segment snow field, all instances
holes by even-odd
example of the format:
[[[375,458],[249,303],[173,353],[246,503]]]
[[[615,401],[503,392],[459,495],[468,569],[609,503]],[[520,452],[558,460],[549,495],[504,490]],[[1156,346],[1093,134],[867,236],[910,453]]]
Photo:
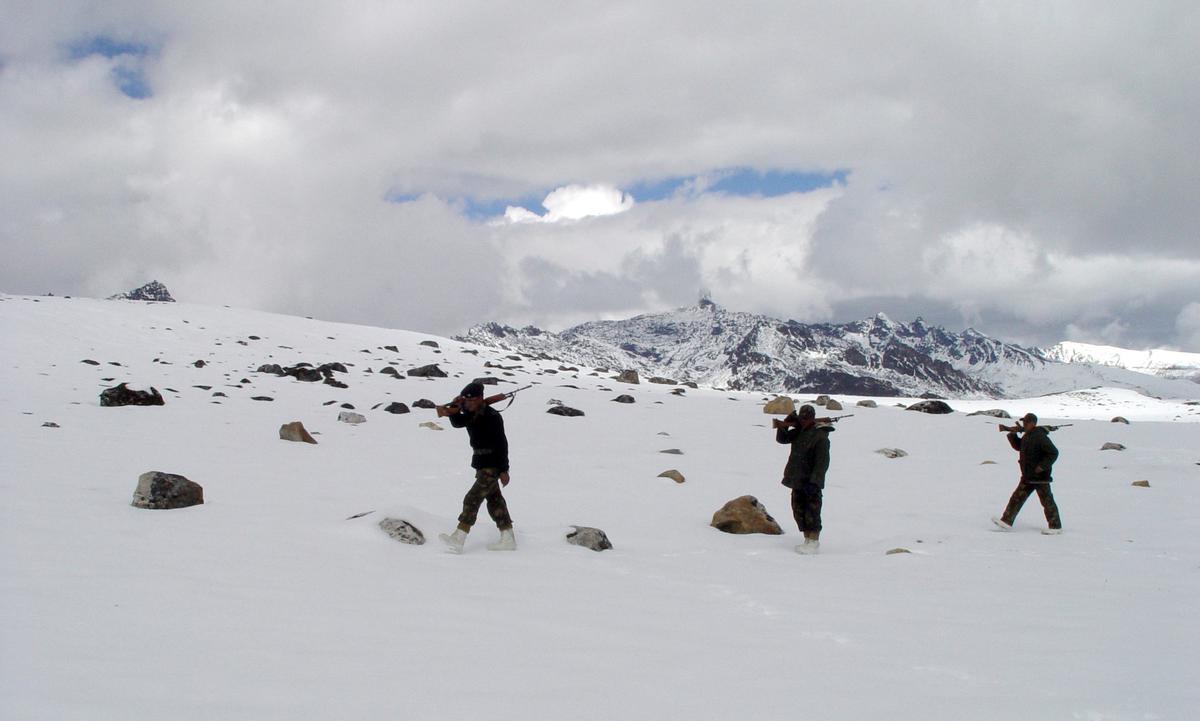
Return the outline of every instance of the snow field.
[[[449,399],[489,361],[514,364],[491,351],[463,355],[461,344],[440,339],[442,354],[416,344],[429,336],[228,309],[0,296],[0,413],[3,561],[0,600],[0,717],[18,719],[355,719],[369,716],[626,719],[1186,719],[1199,706],[1197,632],[1200,429],[1189,406],[1115,390],[1023,401],[950,402],[961,411],[994,406],[1074,425],[1051,435],[1062,452],[1054,485],[1067,533],[1046,538],[1037,498],[1030,499],[1010,535],[989,530],[1016,482],[1015,457],[990,417],[925,416],[892,407],[852,408],[833,436],[822,555],[802,558],[790,550],[799,540],[779,478],[788,450],[774,443],[760,395],[635,385],[568,373],[544,375],[505,412],[513,465],[508,497],[521,549],[511,554],[484,550],[497,533],[484,511],[461,557],[444,554],[435,534],[451,529],[471,479],[466,433],[417,428],[433,410],[395,416],[370,409],[377,402]],[[205,486],[203,507],[147,512],[128,505],[139,474],[150,469],[181,473]],[[706,525],[722,503],[744,493],[758,496],[785,529],[785,536],[730,536]],[[262,363],[353,362],[345,390],[250,372]],[[162,408],[100,408],[98,391],[119,381],[175,388]],[[399,357],[400,371],[433,361],[463,376],[430,381],[361,373]],[[421,548],[398,544],[375,527],[386,515],[409,519],[430,539]],[[616,548],[599,554],[564,543],[570,523],[603,528]],[[317,434],[318,446],[279,441],[278,426],[296,419]],[[338,423],[336,398],[369,418],[361,427]],[[545,414],[551,397],[588,413],[580,419]],[[670,467],[688,477],[682,485],[655,475]],[[910,456],[888,460],[873,450],[902,447]],[[218,406],[198,383],[229,393]],[[1125,452],[1097,450],[1105,440],[1126,444]],[[609,402],[626,391],[638,399],[632,406]],[[223,387],[246,376],[251,391]]]

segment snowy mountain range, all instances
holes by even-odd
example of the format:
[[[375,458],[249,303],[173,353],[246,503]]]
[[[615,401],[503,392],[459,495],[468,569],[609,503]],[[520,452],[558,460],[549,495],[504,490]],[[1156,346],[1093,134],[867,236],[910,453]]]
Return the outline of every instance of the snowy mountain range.
[[[1173,378],[1160,378],[1107,364],[1066,362],[1040,350],[998,340],[970,328],[958,333],[923,322],[899,323],[882,314],[846,324],[810,324],[727,310],[706,299],[695,306],[622,320],[588,322],[557,333],[530,326],[519,329],[492,322],[474,326],[457,339],[500,349],[608,369],[634,369],[643,374],[733,389],[746,390],[967,398],[1029,396],[1099,386],[1125,387],[1153,395],[1180,397],[1195,395],[1195,389]]]
[[[1081,363],[1121,368],[1165,378],[1180,379],[1200,383],[1200,353],[1193,353],[1158,349],[1146,350],[1133,350],[1111,346],[1086,344],[1075,342],[1063,342],[1041,351],[1046,358],[1067,363]]]

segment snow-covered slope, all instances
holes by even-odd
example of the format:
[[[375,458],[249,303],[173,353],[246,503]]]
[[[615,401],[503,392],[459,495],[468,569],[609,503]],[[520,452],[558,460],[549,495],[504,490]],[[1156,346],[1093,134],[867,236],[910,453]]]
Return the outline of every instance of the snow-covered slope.
[[[1048,358],[1065,363],[1080,363],[1115,367],[1165,378],[1188,380],[1200,383],[1200,353],[1193,353],[1158,349],[1142,350],[1132,350],[1118,347],[1070,342],[1062,342],[1041,351]]]
[[[595,367],[633,368],[647,374],[742,390],[849,393],[959,398],[1024,397],[1098,386],[1122,387],[1157,396],[1180,397],[1194,392],[1188,385],[1106,366],[1057,362],[1032,349],[994,339],[971,328],[957,334],[918,319],[905,325],[882,315],[846,324],[805,324],[727,310],[705,300],[697,306],[616,321],[587,322],[556,334],[533,327],[517,329],[494,323],[481,324],[468,330],[460,339],[487,346]]]
[[[1004,720],[1189,718],[1200,701],[1193,676],[1200,662],[1200,628],[1190,602],[1200,591],[1195,561],[1200,552],[1200,407],[1107,388],[1020,401],[953,401],[958,413],[939,417],[904,411],[882,397],[877,408],[854,408],[833,434],[822,555],[801,558],[779,475],[788,451],[775,443],[758,393],[618,384],[605,374],[560,369],[559,362],[506,358],[505,352],[419,334],[208,306],[0,296],[0,494],[0,718],[30,721],[202,719],[695,719]],[[471,478],[465,433],[423,429],[433,410],[393,416],[375,404],[450,399],[467,380],[484,374],[532,387],[504,414],[514,465],[507,495],[521,548],[509,555],[484,550],[497,533],[484,515],[461,557],[444,554],[435,535],[452,527]],[[968,417],[964,411],[993,407],[1074,424],[1053,434],[1062,454],[1054,474],[1067,534],[1046,538],[1035,499],[1009,535],[988,530],[1014,485],[1015,456],[989,417]],[[129,506],[138,475],[151,469],[180,473],[204,486],[206,504],[170,512]],[[759,497],[788,533],[782,536],[722,534],[708,525],[714,510],[743,493]],[[344,362],[344,389],[254,371],[263,363]],[[164,391],[162,407],[99,407],[98,391],[121,381]],[[604,528],[616,548],[597,554],[563,541],[571,523]],[[376,527],[386,515],[410,520],[432,540],[424,546],[399,545]],[[279,441],[278,426],[297,419],[317,435],[318,446]],[[451,377],[425,380],[383,374],[437,362]],[[551,399],[582,409],[580,419],[548,415]],[[368,417],[358,427],[336,422],[343,403]],[[909,456],[889,460],[874,450],[900,446]],[[682,485],[656,475],[671,467],[687,476]],[[1099,451],[1106,440],[1123,443],[1127,451]],[[610,402],[620,392],[635,396],[633,405]]]

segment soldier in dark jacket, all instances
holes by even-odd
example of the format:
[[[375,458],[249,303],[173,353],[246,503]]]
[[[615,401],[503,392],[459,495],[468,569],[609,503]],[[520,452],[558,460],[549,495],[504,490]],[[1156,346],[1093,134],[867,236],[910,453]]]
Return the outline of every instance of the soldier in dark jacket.
[[[835,429],[831,426],[817,426],[814,408],[810,405],[803,405],[796,414],[791,414],[782,421],[776,420],[772,424],[776,431],[776,441],[781,444],[791,444],[791,450],[784,472],[782,484],[792,489],[791,504],[795,520],[805,540],[794,549],[800,554],[816,554],[819,549],[819,539],[822,528],[821,514],[826,473],[830,463],[828,434]]]
[[[1006,427],[1001,424],[1000,429],[1008,431],[1007,439],[1014,450],[1019,451],[1020,480],[1001,517],[991,519],[1001,530],[1010,531],[1017,515],[1030,495],[1036,492],[1043,507],[1049,528],[1042,532],[1047,535],[1056,535],[1062,532],[1061,517],[1051,490],[1052,468],[1060,453],[1049,437],[1047,428],[1037,425],[1037,416],[1029,412],[1022,418],[1020,427]]]
[[[513,523],[500,488],[509,484],[508,444],[501,414],[483,401],[484,387],[478,383],[469,383],[452,403],[438,409],[439,416],[448,416],[452,427],[467,429],[472,452],[472,467],[476,470],[475,481],[463,500],[463,507],[456,530],[451,534],[439,534],[440,538],[448,545],[451,552],[461,553],[467,535],[476,521],[480,507],[486,502],[489,514],[501,532],[501,540],[488,546],[489,550],[516,550]]]

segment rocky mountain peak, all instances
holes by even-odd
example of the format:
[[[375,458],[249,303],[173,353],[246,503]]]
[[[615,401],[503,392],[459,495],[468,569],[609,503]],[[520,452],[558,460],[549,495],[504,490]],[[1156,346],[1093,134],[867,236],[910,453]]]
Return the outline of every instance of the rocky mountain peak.
[[[165,285],[155,279],[142,286],[126,292],[116,294],[109,297],[109,299],[161,302],[176,302]]]

